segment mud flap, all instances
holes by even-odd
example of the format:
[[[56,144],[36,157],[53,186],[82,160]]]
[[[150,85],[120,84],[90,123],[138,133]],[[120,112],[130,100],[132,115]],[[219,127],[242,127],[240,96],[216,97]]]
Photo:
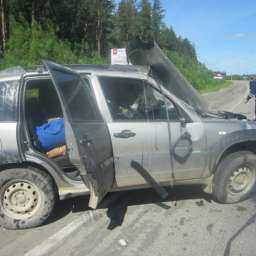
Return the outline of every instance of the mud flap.
[[[168,197],[168,193],[165,188],[159,185],[149,173],[146,169],[142,167],[139,163],[135,161],[131,161],[131,167],[139,173],[145,180],[148,184],[152,186],[152,187],[156,192],[162,199],[166,199]]]
[[[82,180],[86,187],[88,187],[90,191],[90,197],[89,201],[88,206],[93,209],[96,209],[100,201],[103,199],[102,196],[99,196],[97,185],[90,178],[90,182],[87,175],[80,175]]]

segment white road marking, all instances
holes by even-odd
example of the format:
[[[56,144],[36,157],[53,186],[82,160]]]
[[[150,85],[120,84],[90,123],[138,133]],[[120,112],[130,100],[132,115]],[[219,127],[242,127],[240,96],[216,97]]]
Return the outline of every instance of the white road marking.
[[[100,218],[103,214],[106,211],[102,210],[98,210],[96,211],[89,211],[73,221],[66,226],[61,229],[53,235],[51,236],[43,242],[26,253],[25,252],[24,256],[41,256],[48,255],[51,249],[60,244],[61,244],[62,240],[69,236],[77,229],[83,225],[88,223],[95,219],[96,218]]]
[[[62,241],[69,236],[80,227],[93,221],[96,221],[104,215],[106,214],[106,208],[121,197],[122,196],[122,192],[118,192],[120,193],[115,193],[110,197],[104,200],[101,205],[102,208],[94,211],[92,210],[88,211],[58,231],[40,244],[35,247],[23,255],[26,256],[42,256],[49,255],[49,252],[55,247],[61,244]]]
[[[230,109],[231,113],[233,111],[240,105],[245,101],[245,99],[249,92],[247,89],[243,97],[242,96],[242,100],[240,101],[231,108]]]
[[[242,100],[231,108],[230,109],[231,112],[235,110],[237,107],[243,103],[244,99],[242,99]]]

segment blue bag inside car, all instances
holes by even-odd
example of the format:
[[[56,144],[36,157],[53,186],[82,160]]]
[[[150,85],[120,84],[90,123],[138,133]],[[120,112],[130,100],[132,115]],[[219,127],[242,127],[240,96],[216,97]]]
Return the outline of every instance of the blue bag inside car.
[[[54,148],[65,144],[65,135],[64,124],[64,120],[63,118],[59,118],[48,122],[40,126],[36,126],[36,133],[42,147],[44,149],[48,151]]]

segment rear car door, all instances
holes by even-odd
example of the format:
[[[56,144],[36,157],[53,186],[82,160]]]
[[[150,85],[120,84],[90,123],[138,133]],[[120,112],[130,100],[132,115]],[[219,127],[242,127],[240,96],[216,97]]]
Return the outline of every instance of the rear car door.
[[[15,163],[21,161],[20,154],[18,146],[18,139],[17,134],[18,124],[17,117],[18,119],[17,112],[17,103],[18,93],[20,81],[19,79],[14,79],[8,78],[5,80],[0,80],[0,163],[2,164]]]
[[[77,73],[70,69],[49,61],[45,61],[44,64],[50,72],[53,82],[61,101],[64,114],[65,124],[65,131],[66,141],[68,148],[69,158],[73,165],[77,167],[80,172],[81,177],[85,184],[90,190],[90,197],[89,206],[95,208],[107,193],[111,190],[114,183],[115,175],[112,146],[111,140],[106,123],[102,117],[89,81],[87,78],[82,77]]]

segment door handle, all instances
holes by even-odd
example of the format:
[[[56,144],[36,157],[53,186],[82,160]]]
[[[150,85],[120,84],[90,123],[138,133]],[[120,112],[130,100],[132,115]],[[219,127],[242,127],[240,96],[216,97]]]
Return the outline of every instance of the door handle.
[[[119,138],[127,139],[128,138],[137,136],[135,135],[137,134],[129,130],[124,130],[119,133],[114,133],[114,137]]]

